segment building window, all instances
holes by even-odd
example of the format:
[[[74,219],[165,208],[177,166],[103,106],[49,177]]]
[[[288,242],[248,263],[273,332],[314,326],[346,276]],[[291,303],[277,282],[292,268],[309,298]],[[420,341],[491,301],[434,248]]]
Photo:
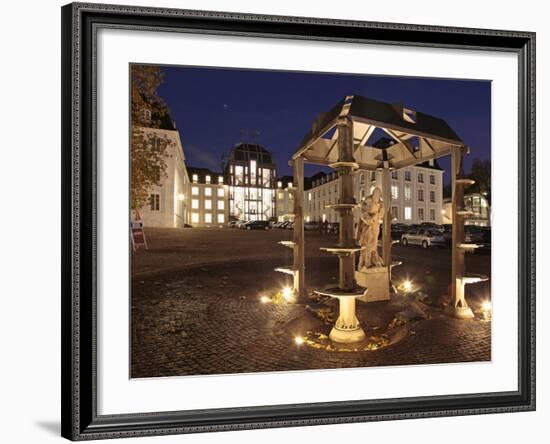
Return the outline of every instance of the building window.
[[[143,117],[145,122],[150,122],[151,120],[152,115],[151,110],[146,108],[146,109],[143,110]]]
[[[199,209],[199,200],[197,199],[192,199],[192,209]]]
[[[153,211],[160,211],[160,195],[158,194],[151,194],[149,200],[150,210]]]
[[[429,178],[429,180],[430,184],[434,185],[435,183],[435,177],[434,175],[430,175]]]
[[[435,191],[430,191],[430,202],[433,202],[431,203],[435,202]]]
[[[391,210],[392,219],[398,219],[398,207],[392,205]]]
[[[412,218],[412,211],[411,207],[407,206],[404,209],[404,219],[407,220],[411,220]]]
[[[392,171],[391,174],[391,178],[395,180],[398,180],[398,171]]]
[[[277,182],[277,187],[280,188],[282,188],[282,182],[280,181]]]
[[[218,176],[218,184],[223,184],[223,176]]]
[[[224,210],[225,206],[224,205],[224,200],[218,200],[217,203],[217,209],[220,210]]]
[[[207,210],[211,210],[212,208],[212,200],[208,199],[204,201],[206,211]]]
[[[418,173],[417,178],[418,183],[424,183],[424,180],[423,173]]]
[[[205,213],[205,223],[208,224],[212,223],[212,214],[210,213]]]
[[[435,221],[435,209],[430,209],[429,212],[430,221]]]
[[[225,214],[218,214],[217,219],[218,223],[223,224],[225,220],[224,215]]]
[[[283,192],[279,192],[278,195],[278,199],[281,200],[285,197],[284,196]]]
[[[361,173],[360,178],[360,183],[362,186],[365,182],[365,177],[364,173]]]
[[[393,200],[397,200],[399,196],[399,192],[398,187],[397,185],[392,185],[391,188],[391,195]]]
[[[195,183],[199,182],[198,181],[198,174],[193,174],[192,177],[192,181]]]
[[[410,170],[406,170],[404,174],[405,181],[411,181],[411,174]]]
[[[200,195],[199,194],[199,188],[195,186],[193,186],[191,190],[191,194],[194,196]]]
[[[192,213],[191,216],[191,222],[194,223],[199,223],[199,214],[197,213]]]
[[[418,208],[418,219],[421,221],[425,220],[424,219],[424,209],[422,208]]]
[[[211,177],[210,175],[206,175],[205,177],[205,181],[207,184],[211,183]]]
[[[404,196],[405,200],[411,200],[411,189],[410,185],[405,185],[404,190]]]
[[[212,188],[208,187],[206,187],[205,186],[204,191],[205,196],[212,196]]]
[[[224,189],[222,188],[218,188],[217,192],[217,196],[220,197],[224,197]]]
[[[418,201],[423,202],[424,200],[424,194],[422,189],[419,189],[418,192]]]

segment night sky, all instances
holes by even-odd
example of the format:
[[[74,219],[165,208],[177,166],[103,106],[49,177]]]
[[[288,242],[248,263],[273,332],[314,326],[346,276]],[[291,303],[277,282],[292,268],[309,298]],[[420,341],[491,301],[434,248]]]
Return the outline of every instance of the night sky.
[[[443,118],[472,150],[466,158],[465,168],[468,173],[473,158],[491,159],[491,81],[457,80],[338,74],[186,67],[162,67],[166,79],[159,89],[159,94],[166,102],[178,128],[189,166],[204,167],[220,172],[222,154],[226,153],[237,143],[245,140],[241,129],[258,132],[259,143],[274,154],[278,175],[292,174],[287,162],[319,113],[327,111],[346,95],[361,95],[391,103],[399,102],[412,109]],[[448,156],[438,161],[447,172],[451,163]],[[319,166],[308,166],[305,172],[309,176],[319,170]],[[445,173],[445,182],[449,181],[449,174]]]

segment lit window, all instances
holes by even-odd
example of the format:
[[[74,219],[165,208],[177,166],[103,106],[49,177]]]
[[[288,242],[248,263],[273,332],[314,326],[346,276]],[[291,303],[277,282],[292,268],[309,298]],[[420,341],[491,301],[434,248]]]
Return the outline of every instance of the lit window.
[[[218,197],[224,197],[224,189],[222,188],[218,188],[217,193]]]
[[[411,189],[410,185],[405,185],[404,190],[404,199],[407,200],[411,200]]]
[[[208,224],[212,223],[212,214],[210,213],[206,213],[205,216],[205,223]]]
[[[430,185],[431,184],[435,184],[435,177],[434,175],[430,175],[429,178]]]
[[[218,184],[223,184],[223,176],[218,176]]]
[[[160,211],[160,195],[158,194],[151,194],[149,200],[150,210],[153,211]]]
[[[424,209],[422,208],[418,208],[418,219],[422,221],[424,220]]]
[[[308,200],[311,201],[312,195],[312,194],[310,191],[308,194]]]
[[[206,183],[210,183],[211,181],[211,177],[210,175],[206,175],[205,177],[205,181]]]
[[[278,195],[278,199],[280,199],[280,200],[284,198],[284,194],[281,192],[279,192]]]
[[[435,209],[430,209],[430,221],[435,221]]]
[[[225,220],[224,215],[225,214],[218,214],[217,219],[218,223],[223,224]]]
[[[424,194],[422,189],[419,189],[418,192],[418,201],[424,201]]]
[[[224,208],[224,201],[222,200],[218,200],[217,203],[217,209],[220,210],[224,210],[225,206]]]
[[[423,173],[418,173],[417,177],[418,183],[424,183],[424,178]]]
[[[411,220],[412,218],[412,211],[411,207],[407,206],[404,209],[404,216],[405,220]]]
[[[435,191],[430,191],[430,202],[435,202]]]
[[[192,199],[192,209],[198,209],[199,207],[199,200],[197,199]]]
[[[391,188],[391,195],[393,200],[397,200],[399,196],[399,192],[398,187],[397,185],[392,185]]]
[[[199,193],[199,188],[195,186],[193,186],[191,190],[191,194],[195,196],[197,196]]]
[[[211,196],[212,194],[212,188],[208,187],[206,187],[205,186],[204,191],[205,196]]]
[[[404,174],[405,181],[411,181],[411,174],[410,170],[406,170]]]
[[[282,188],[282,182],[280,181],[277,182],[277,187],[280,188]]]
[[[207,210],[211,210],[212,208],[212,200],[207,199],[207,200],[204,201],[205,209]]]
[[[192,180],[194,183],[198,182],[198,176],[197,174],[193,174],[192,176]]]
[[[194,223],[199,223],[199,214],[197,213],[192,213],[191,216],[191,222]]]

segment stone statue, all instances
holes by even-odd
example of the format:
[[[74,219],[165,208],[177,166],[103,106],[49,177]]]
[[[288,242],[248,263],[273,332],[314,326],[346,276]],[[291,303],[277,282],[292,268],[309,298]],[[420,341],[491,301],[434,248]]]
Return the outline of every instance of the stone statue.
[[[358,227],[356,240],[361,248],[360,257],[358,267],[358,271],[373,267],[383,266],[382,260],[378,254],[378,240],[381,221],[384,216],[384,205],[380,199],[381,191],[378,187],[375,187],[371,195],[364,199],[361,204],[361,215]]]

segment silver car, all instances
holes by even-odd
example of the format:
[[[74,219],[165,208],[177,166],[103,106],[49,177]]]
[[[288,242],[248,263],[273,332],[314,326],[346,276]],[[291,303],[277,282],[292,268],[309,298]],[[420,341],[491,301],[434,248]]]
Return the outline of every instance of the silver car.
[[[431,246],[442,246],[446,244],[446,240],[444,235],[441,231],[431,228],[419,228],[421,229],[416,229],[408,233],[402,234],[401,239],[401,243],[403,246],[412,245],[419,245],[426,249]]]

